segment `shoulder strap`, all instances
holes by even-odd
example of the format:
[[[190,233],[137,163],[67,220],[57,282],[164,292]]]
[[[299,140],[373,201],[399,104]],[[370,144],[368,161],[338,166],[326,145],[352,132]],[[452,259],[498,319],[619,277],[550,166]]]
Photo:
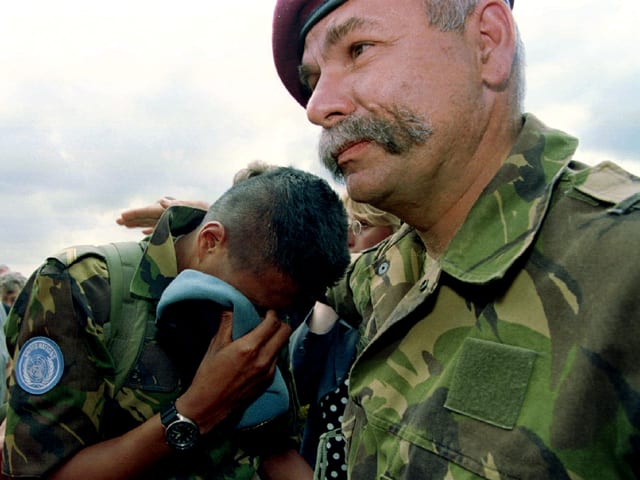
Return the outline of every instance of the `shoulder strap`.
[[[147,310],[145,303],[132,297],[130,293],[130,287],[133,276],[143,254],[142,245],[137,242],[118,242],[100,246],[108,266],[111,286],[111,303],[109,321],[105,328],[105,336],[108,348],[115,362],[114,395],[123,385],[138,356],[146,330]]]

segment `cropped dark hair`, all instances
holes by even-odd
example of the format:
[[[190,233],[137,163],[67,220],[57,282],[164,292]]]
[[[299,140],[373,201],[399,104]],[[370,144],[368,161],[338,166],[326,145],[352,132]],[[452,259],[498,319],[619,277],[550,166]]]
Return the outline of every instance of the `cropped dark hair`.
[[[342,203],[339,197],[326,181],[315,175],[290,167],[278,167],[235,184],[210,207],[204,221],[220,221],[225,227],[231,260],[236,268],[249,270],[259,274],[266,268],[273,267],[290,277],[301,289],[303,294],[316,297],[342,277],[350,260],[347,239],[347,217]]]

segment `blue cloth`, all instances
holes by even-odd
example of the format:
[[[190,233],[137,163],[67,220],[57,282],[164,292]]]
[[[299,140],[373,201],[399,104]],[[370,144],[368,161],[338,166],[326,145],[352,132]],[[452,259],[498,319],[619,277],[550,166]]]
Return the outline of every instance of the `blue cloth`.
[[[302,404],[309,404],[310,406],[304,429],[300,453],[311,466],[316,465],[317,449],[320,436],[328,431],[327,423],[323,418],[321,404],[324,397],[342,387],[355,357],[357,344],[359,337],[359,332],[341,318],[326,334],[316,334],[310,331],[306,320],[295,330],[290,339],[290,360],[298,395]]]
[[[194,270],[184,270],[172,281],[164,291],[159,301],[156,316],[157,323],[169,305],[190,300],[208,300],[229,309],[233,310],[232,338],[236,340],[252,330],[262,321],[252,303],[240,292],[232,286],[216,277]],[[289,405],[289,394],[282,374],[277,367],[273,381],[264,393],[259,397],[246,409],[236,427],[240,429],[258,425],[287,412]]]

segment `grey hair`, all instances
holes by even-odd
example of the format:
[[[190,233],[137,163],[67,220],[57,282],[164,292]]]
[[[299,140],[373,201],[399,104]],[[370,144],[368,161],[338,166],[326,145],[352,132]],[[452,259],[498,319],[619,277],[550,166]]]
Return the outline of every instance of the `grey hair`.
[[[0,294],[6,294],[14,292],[19,292],[23,288],[25,284],[27,279],[20,272],[10,271],[1,275],[0,276]]]
[[[478,0],[424,0],[424,4],[429,22],[432,26],[442,31],[449,31],[462,33],[465,28],[467,18],[472,14],[478,4]],[[512,102],[518,113],[522,113],[523,109],[525,92],[525,77],[524,73],[525,63],[525,54],[524,47],[518,27],[516,26],[516,47],[512,67],[510,81],[514,84]],[[504,1],[508,4],[508,0]]]

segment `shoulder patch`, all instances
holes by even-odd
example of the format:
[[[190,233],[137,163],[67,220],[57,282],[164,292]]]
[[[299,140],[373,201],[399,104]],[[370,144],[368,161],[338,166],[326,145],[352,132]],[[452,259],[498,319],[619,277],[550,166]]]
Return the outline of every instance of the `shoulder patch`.
[[[579,191],[601,201],[613,204],[617,204],[634,197],[640,193],[640,179],[615,164],[608,162],[604,162],[593,167],[584,170],[578,173],[574,178],[574,188]]]
[[[60,380],[64,367],[64,359],[61,351],[58,345],[52,340],[46,337],[38,336],[30,339],[21,348],[16,364],[15,370],[17,383],[22,389],[31,394],[38,395],[46,393],[55,387]]]

